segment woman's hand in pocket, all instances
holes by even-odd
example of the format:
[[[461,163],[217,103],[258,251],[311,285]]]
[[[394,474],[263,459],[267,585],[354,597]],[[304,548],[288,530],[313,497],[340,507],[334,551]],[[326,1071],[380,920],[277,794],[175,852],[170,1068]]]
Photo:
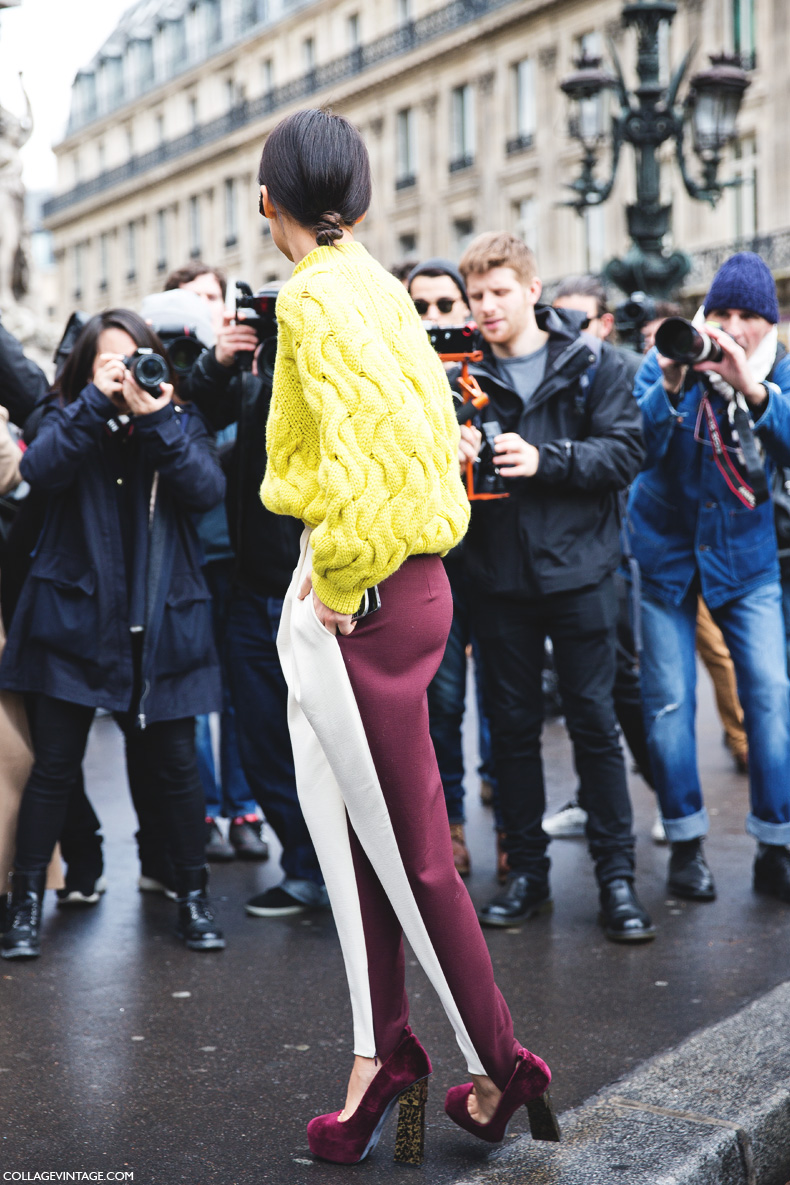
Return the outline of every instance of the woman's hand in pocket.
[[[303,601],[310,593],[313,598],[313,604],[317,618],[330,634],[336,634],[349,635],[354,629],[356,624],[352,619],[352,615],[339,613],[331,609],[323,603],[313,589],[311,573],[306,573],[297,598]]]

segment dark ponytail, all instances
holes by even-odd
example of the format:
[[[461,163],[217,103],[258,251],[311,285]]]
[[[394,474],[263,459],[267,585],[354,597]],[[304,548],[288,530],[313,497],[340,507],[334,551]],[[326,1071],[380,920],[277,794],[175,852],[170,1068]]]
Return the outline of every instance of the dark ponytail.
[[[368,153],[359,131],[346,119],[327,110],[310,109],[296,112],[282,120],[267,137],[261,159],[258,177],[259,185],[265,185],[272,203],[314,234],[318,245],[331,245],[342,237],[344,228],[353,226],[368,209],[371,199],[371,180]]]

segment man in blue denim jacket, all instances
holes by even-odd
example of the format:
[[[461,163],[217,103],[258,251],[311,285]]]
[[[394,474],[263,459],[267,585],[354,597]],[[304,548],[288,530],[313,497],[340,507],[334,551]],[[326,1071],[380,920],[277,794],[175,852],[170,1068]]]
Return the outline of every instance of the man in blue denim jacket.
[[[701,847],[709,826],[697,771],[695,729],[695,635],[697,599],[700,592],[723,633],[734,660],[749,744],[751,807],[745,827],[759,842],[753,877],[755,889],[790,903],[790,716],[790,689],[787,676],[776,538],[770,500],[750,508],[741,483],[746,475],[727,409],[738,392],[748,409],[769,477],[773,463],[790,464],[790,359],[777,340],[778,304],[773,277],[764,262],[753,253],[740,253],[727,260],[717,273],[705,301],[706,332],[722,347],[722,362],[699,364],[690,371],[651,350],[636,379],[635,395],[643,414],[648,460],[632,487],[628,508],[628,531],[642,574],[642,689],[651,762],[671,850],[668,887],[674,895],[712,901],[716,890]],[[711,442],[717,424],[724,450],[717,456]],[[712,372],[705,381],[693,372]],[[700,402],[709,394],[709,410]]]

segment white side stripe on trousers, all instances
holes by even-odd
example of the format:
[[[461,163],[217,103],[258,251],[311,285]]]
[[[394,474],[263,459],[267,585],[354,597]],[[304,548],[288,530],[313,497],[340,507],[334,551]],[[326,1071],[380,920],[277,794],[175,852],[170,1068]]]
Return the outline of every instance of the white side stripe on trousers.
[[[317,619],[311,595],[299,602],[298,593],[304,574],[310,570],[312,557],[307,529],[302,538],[301,556],[284,603],[277,644],[288,691],[288,714],[300,804],[321,864],[338,931],[350,988],[354,1029],[354,1053],[368,1057],[377,1055],[362,915],[350,844],[346,814],[395,912],[406,937],[434,987],[451,1023],[471,1074],[486,1073],[460,1015],[409,883],[337,639]]]

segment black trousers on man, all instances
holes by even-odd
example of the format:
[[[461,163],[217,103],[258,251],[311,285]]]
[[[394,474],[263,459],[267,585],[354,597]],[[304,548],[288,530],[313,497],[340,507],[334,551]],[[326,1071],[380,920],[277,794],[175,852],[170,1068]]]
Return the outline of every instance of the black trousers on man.
[[[492,741],[510,870],[545,885],[550,865],[546,852],[549,840],[542,828],[545,794],[541,749],[543,714],[541,678],[545,638],[551,637],[556,669],[580,782],[580,803],[588,813],[587,838],[600,885],[621,877],[634,877],[634,843],[631,806],[613,702],[616,659],[617,596],[611,575],[598,585],[535,600],[505,597],[476,591],[473,598],[474,627],[479,640],[485,691],[489,704]]]

